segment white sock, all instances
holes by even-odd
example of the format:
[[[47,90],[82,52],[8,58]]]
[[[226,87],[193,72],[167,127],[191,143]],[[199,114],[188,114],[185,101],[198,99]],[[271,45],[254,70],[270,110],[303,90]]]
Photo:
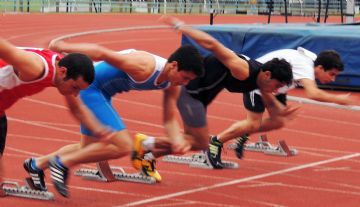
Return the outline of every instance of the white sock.
[[[149,161],[154,160],[156,159],[152,153],[153,152],[149,152],[144,155],[144,159]]]
[[[142,143],[142,147],[143,145],[144,150],[153,150],[155,146],[155,137],[147,137],[147,139],[145,139]]]

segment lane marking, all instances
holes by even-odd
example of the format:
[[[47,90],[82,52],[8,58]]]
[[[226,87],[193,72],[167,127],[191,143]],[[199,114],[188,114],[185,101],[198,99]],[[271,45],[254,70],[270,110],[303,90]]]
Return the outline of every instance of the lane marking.
[[[276,171],[268,173],[261,174],[249,177],[242,178],[227,182],[219,183],[214,185],[203,187],[197,188],[195,189],[182,191],[174,193],[143,200],[138,201],[129,203],[122,205],[115,206],[113,207],[132,206],[136,206],[145,204],[176,197],[194,193],[199,192],[205,191],[217,188],[229,186],[250,181],[256,180],[272,176],[300,170],[330,163],[338,161],[345,160],[353,158],[358,157],[360,156],[360,153],[356,153],[348,155],[347,155],[326,160],[310,163],[281,170]]]

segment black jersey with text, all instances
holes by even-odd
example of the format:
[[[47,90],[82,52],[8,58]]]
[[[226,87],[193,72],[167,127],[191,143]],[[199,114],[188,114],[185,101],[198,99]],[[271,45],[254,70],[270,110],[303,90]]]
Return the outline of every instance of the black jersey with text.
[[[249,92],[253,90],[258,88],[256,81],[258,75],[262,64],[254,60],[249,60],[241,55],[237,55],[241,58],[248,62],[250,71],[248,78],[244,80],[240,80],[233,77],[229,69],[223,64],[222,64],[215,56],[211,55],[204,58],[205,76],[190,81],[186,88],[188,93],[194,98],[199,100],[206,106],[212,102],[219,92],[225,88],[230,92],[239,93]]]

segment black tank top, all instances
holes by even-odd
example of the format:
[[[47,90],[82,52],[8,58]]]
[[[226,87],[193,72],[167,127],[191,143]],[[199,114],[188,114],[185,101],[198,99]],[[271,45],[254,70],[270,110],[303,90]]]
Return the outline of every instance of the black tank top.
[[[229,69],[224,65],[223,65],[215,56],[211,55],[204,58],[205,76],[190,81],[186,88],[188,93],[194,98],[199,100],[206,106],[211,103],[220,91],[225,88],[230,92],[239,93],[249,92],[257,88],[256,79],[260,71],[260,68],[262,64],[254,60],[247,60],[244,56],[238,55],[241,58],[247,61],[249,65],[250,72],[248,78],[244,80],[239,80],[233,77]]]

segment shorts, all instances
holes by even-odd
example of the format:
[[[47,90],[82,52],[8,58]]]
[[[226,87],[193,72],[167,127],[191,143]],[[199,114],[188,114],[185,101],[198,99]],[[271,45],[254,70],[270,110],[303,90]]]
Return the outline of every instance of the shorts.
[[[80,92],[80,97],[83,102],[90,110],[98,120],[104,125],[111,128],[111,129],[116,131],[120,131],[126,128],[121,118],[113,107],[111,101],[111,96],[107,95],[100,90],[97,86],[93,84],[88,88]],[[92,134],[82,123],[80,128],[83,135],[92,136]]]
[[[257,113],[262,113],[265,111],[265,107],[260,94],[253,92],[243,93],[243,103],[246,109],[252,112]],[[286,98],[286,94],[278,94],[280,95],[276,95],[277,100],[279,100],[282,104],[286,105],[287,100]]]
[[[177,101],[177,106],[179,110],[181,116],[184,123],[185,124],[191,127],[204,127],[207,125],[206,118],[206,108],[204,104],[199,100],[194,98],[187,92],[185,87],[181,87],[181,90],[180,95]]]

